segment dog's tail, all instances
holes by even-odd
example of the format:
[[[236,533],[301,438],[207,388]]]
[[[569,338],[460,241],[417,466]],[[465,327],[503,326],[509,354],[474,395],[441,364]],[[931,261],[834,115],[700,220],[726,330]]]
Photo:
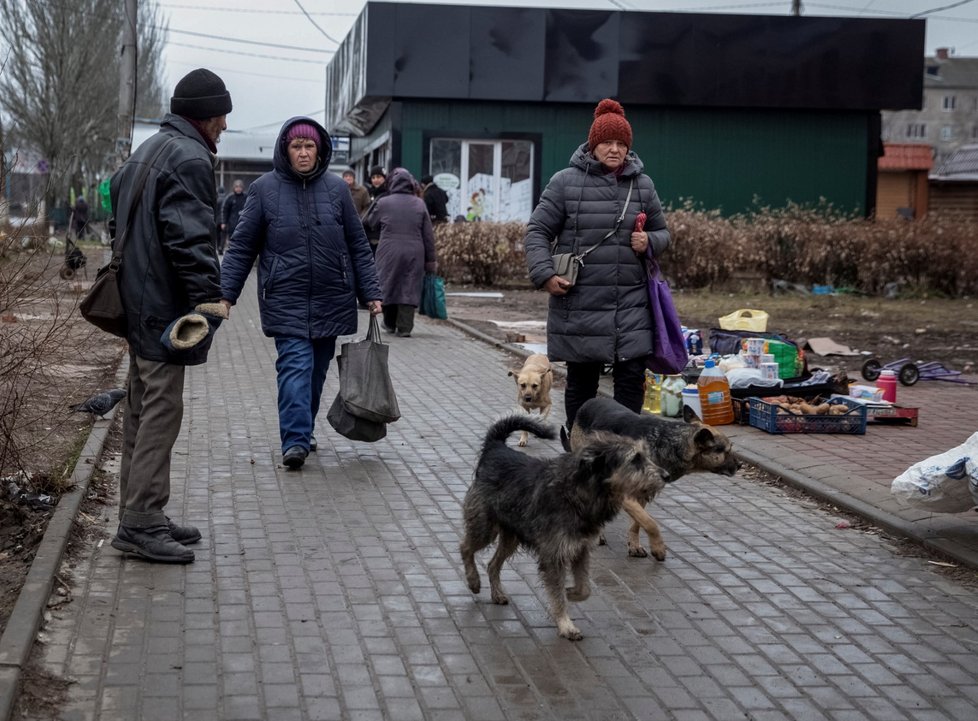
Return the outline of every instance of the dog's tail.
[[[512,414],[493,423],[488,429],[485,437],[484,446],[504,442],[508,436],[517,431],[526,431],[540,438],[552,440],[556,438],[556,434],[551,426],[537,419],[525,414]]]
[[[559,433],[559,437],[563,448],[566,452],[570,452],[572,450],[571,445],[567,431],[564,426],[561,426]]]

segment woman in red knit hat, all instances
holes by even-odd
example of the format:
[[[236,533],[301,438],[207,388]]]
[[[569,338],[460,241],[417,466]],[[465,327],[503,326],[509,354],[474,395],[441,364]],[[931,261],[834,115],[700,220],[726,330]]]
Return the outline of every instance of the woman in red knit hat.
[[[548,184],[528,224],[524,240],[530,279],[550,294],[547,334],[548,358],[567,363],[565,402],[568,433],[581,404],[596,396],[602,367],[612,365],[615,400],[637,413],[641,411],[646,358],[653,350],[653,329],[642,257],[647,253],[657,257],[669,247],[670,236],[655,187],[632,148],[633,131],[619,102],[606,98],[597,105],[587,140],[572,154],[569,167],[556,173]],[[558,275],[553,256],[569,252],[580,258],[576,280],[572,283]],[[636,217],[643,211],[648,217],[644,231],[634,231]]]

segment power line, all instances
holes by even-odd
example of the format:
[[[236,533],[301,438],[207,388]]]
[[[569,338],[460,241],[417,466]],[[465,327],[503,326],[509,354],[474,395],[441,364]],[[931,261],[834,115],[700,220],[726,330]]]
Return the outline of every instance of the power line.
[[[182,47],[201,50],[268,59],[279,60],[291,62],[325,65],[325,61],[290,58],[265,54],[251,53],[244,51],[217,48],[176,42],[167,42],[168,46]]]
[[[952,4],[923,11],[910,16],[911,19],[920,17],[945,10],[952,9],[972,2],[974,0],[960,0],[960,1]]]
[[[153,26],[160,30],[167,31],[173,33],[239,43],[253,45],[309,52],[328,53],[334,53],[334,50],[328,50],[320,48],[309,48],[290,45],[273,43],[244,39],[209,34],[192,31],[181,30],[177,30],[163,26]]]
[[[291,10],[280,10],[258,9],[242,8],[234,6],[209,6],[185,4],[167,4],[159,3],[161,8],[166,9],[187,9],[208,12],[218,12],[289,15],[302,15],[302,12]],[[354,17],[358,14],[347,12],[318,12],[306,13],[306,15],[326,16],[347,17]]]
[[[242,75],[273,79],[283,82],[297,82],[312,83],[322,85],[324,80],[306,78],[284,77],[280,74],[275,75],[271,74],[256,73],[233,68],[227,68],[208,64],[207,68],[213,71],[218,71]],[[180,60],[170,60],[169,63],[191,67],[199,67],[200,63],[192,63]]]
[[[305,9],[299,1],[300,0],[294,0],[295,3],[307,18],[319,32],[325,36],[326,38],[339,45],[339,42],[330,36],[313,18]]]

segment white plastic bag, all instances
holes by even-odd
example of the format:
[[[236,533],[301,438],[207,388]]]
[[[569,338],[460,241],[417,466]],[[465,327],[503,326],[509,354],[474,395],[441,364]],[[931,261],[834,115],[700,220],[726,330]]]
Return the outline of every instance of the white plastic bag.
[[[933,512],[946,513],[955,513],[967,511],[978,503],[978,433],[975,433],[959,446],[915,464],[893,480],[890,491],[900,502]]]

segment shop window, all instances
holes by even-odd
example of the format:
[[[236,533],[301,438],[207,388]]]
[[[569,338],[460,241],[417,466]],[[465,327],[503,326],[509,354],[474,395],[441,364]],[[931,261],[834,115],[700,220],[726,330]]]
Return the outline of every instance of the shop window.
[[[449,196],[448,211],[452,218],[463,216],[466,220],[509,221],[527,221],[532,211],[532,187],[533,143],[525,140],[474,140],[435,138],[430,141],[429,167],[435,183],[445,190]]]

